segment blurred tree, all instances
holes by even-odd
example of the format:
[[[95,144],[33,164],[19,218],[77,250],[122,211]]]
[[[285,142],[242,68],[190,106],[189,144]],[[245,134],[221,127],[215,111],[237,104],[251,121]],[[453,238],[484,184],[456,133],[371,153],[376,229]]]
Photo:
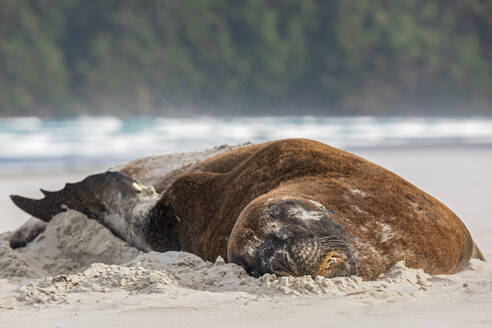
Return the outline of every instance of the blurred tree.
[[[383,0],[302,0],[245,0],[236,2],[221,0],[105,0],[94,2],[78,0],[4,0],[0,5],[0,115],[70,115],[79,113],[133,115],[229,114],[234,115],[271,113],[358,114],[370,115],[389,114],[490,114],[492,106],[492,3],[486,0],[403,0],[399,1]]]
[[[68,73],[64,62],[63,49],[58,46],[55,32],[51,33],[49,26],[42,24],[47,17],[35,12],[33,6],[34,2],[23,0],[4,0],[0,5],[0,108],[2,113],[10,115],[48,114],[55,108],[63,107],[67,98],[68,78]]]

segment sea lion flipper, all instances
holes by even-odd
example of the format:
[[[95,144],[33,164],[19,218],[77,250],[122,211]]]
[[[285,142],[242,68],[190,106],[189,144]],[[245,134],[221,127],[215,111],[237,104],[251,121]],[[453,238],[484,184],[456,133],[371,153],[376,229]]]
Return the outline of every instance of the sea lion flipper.
[[[49,222],[53,216],[68,209],[73,209],[83,213],[90,218],[101,221],[109,211],[115,197],[132,198],[141,191],[143,187],[136,181],[118,172],[113,172],[109,171],[107,172],[88,176],[80,182],[74,183],[67,183],[63,189],[54,192],[41,189],[41,191],[45,197],[41,199],[32,199],[16,195],[10,195],[13,202],[20,208],[29,214],[44,221]]]
[[[46,198],[39,200],[31,199],[16,195],[11,195],[10,197],[13,202],[18,207],[27,213],[31,215],[44,221],[49,222],[52,216],[56,215],[59,212],[63,211],[63,208],[59,211],[54,207],[50,206],[50,202]]]
[[[79,182],[73,183],[67,183],[63,189],[54,192],[41,190],[45,197],[37,200],[15,195],[11,196],[12,201],[20,208],[26,212],[44,221],[49,222],[53,216],[68,209],[76,210],[84,214],[89,218],[97,220],[109,229],[117,236],[142,249],[146,248],[145,242],[142,241],[141,233],[135,230],[142,225],[142,221],[146,214],[141,211],[142,203],[149,203],[148,209],[158,201],[159,195],[155,193],[152,187],[145,187],[135,180],[119,172],[109,171],[89,176]],[[137,205],[141,206],[136,210]]]
[[[25,222],[22,226],[13,232],[9,239],[9,242],[12,249],[20,248],[25,246],[36,238],[45,230],[48,223],[35,217],[31,217],[30,219]]]

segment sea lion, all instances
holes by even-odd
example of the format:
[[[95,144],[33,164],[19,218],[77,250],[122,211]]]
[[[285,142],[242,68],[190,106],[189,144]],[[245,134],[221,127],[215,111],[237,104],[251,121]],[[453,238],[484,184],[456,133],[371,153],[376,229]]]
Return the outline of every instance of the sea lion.
[[[288,139],[239,148],[215,156],[182,170],[162,176],[155,176],[146,182],[156,188],[144,186],[136,180],[146,168],[124,167],[118,172],[108,172],[90,176],[57,192],[42,191],[46,196],[39,201],[11,195],[13,201],[23,210],[45,221],[67,208],[75,209],[100,222],[121,238],[144,251],[160,251],[179,250],[193,253],[207,260],[213,260],[219,255],[245,268],[248,273],[254,276],[270,273],[281,275],[319,275],[327,277],[358,275],[367,280],[375,279],[397,262],[403,259],[408,267],[419,268],[430,274],[449,274],[464,268],[472,256],[484,259],[461,220],[443,204],[395,174],[379,166],[354,155],[318,142],[304,139]]]

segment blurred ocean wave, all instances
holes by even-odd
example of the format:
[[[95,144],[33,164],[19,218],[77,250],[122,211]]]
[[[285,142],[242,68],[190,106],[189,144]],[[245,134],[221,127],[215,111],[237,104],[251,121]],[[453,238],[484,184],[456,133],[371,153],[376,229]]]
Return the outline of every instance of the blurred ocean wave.
[[[461,145],[492,145],[492,118],[477,117],[465,118],[337,117],[311,117],[213,118],[209,117],[191,118],[150,118],[144,117],[122,120],[115,117],[100,117],[82,116],[73,119],[55,120],[45,120],[35,117],[12,118],[0,119],[0,171],[3,173],[62,168],[67,169],[81,169],[87,167],[108,165],[151,154],[158,154],[198,150],[224,144],[238,144],[250,141],[255,143],[269,140],[300,137],[314,139],[344,149],[367,147],[438,146]]]

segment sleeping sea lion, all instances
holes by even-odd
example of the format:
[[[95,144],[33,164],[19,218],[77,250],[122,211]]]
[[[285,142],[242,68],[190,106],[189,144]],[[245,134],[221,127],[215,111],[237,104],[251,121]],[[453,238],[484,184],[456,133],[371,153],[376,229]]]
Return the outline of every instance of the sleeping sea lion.
[[[304,275],[332,277],[358,275],[365,279],[375,279],[398,261],[404,260],[408,267],[419,268],[430,274],[449,274],[464,268],[472,256],[484,260],[463,223],[453,212],[440,202],[390,171],[354,155],[318,142],[302,139],[288,139],[239,148],[215,156],[176,172],[147,179],[148,187],[137,181],[145,171],[145,165],[122,167],[119,172],[108,172],[90,176],[57,192],[43,191],[45,197],[39,201],[11,195],[16,205],[36,217],[48,222],[56,214],[68,208],[77,210],[102,223],[116,235],[143,251],[160,251],[179,250],[189,252],[211,261],[220,255],[229,261],[244,267],[250,275],[259,276],[268,273],[299,276]]]

